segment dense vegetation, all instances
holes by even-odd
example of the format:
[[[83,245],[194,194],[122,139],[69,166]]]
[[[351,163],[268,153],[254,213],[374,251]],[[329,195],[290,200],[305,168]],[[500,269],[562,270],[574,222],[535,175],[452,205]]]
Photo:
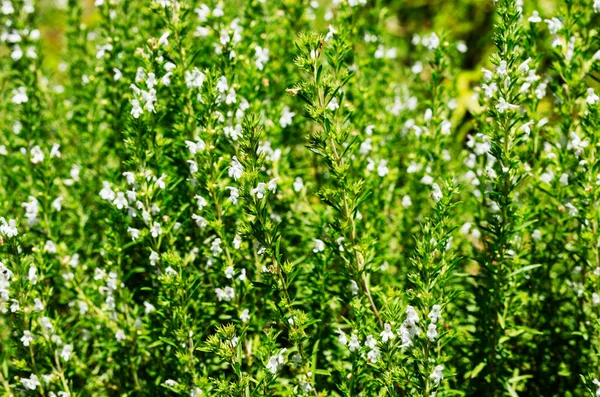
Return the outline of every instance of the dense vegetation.
[[[5,396],[370,396],[600,396],[600,23],[600,0],[519,1],[279,0],[94,0],[0,0],[0,387]]]

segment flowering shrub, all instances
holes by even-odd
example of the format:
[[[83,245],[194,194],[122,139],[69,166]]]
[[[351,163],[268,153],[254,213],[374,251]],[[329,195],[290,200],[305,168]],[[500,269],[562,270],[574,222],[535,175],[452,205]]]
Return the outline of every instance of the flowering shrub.
[[[494,5],[464,0],[444,3],[441,21],[410,2],[374,0],[252,0],[248,1],[130,0],[61,1],[1,0],[0,164],[0,385],[5,395],[80,396],[184,395],[189,396],[600,396],[600,1],[560,0],[553,2],[496,1]]]

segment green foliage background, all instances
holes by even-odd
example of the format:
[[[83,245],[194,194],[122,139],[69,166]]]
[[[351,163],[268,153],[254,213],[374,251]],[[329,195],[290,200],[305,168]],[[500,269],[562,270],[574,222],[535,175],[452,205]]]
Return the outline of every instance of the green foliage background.
[[[299,0],[205,2],[212,14],[202,20],[201,2],[113,1],[39,1],[29,13],[26,1],[14,0],[14,12],[2,14],[3,36],[0,48],[0,305],[0,384],[5,395],[114,396],[157,395],[262,396],[281,395],[356,396],[597,396],[600,340],[600,260],[599,107],[592,94],[600,92],[599,17],[590,0],[528,1],[519,12],[518,1],[424,1],[310,2]],[[257,45],[270,51],[262,68],[257,65]],[[556,16],[561,25],[554,35],[545,20]],[[204,77],[193,87],[189,73],[195,70]],[[37,55],[15,55],[16,45]],[[540,23],[527,20],[535,10],[541,15]],[[353,336],[361,345],[351,349]]]

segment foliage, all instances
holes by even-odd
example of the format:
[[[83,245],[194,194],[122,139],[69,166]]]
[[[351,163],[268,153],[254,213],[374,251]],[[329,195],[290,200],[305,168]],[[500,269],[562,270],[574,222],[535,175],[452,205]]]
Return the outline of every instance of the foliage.
[[[0,82],[0,386],[4,395],[81,396],[187,395],[192,396],[600,396],[600,161],[600,86],[600,1],[568,0],[541,3],[506,0],[480,6],[474,1],[442,2],[374,0],[251,0],[247,1],[127,0],[64,1],[2,0],[1,6]]]

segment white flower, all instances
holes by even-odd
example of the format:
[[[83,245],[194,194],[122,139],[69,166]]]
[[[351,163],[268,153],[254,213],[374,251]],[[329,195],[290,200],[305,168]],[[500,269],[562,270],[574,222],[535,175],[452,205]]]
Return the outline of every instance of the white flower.
[[[450,135],[451,131],[452,124],[451,122],[447,120],[443,120],[440,124],[440,130],[443,135]]]
[[[169,42],[168,43],[168,38],[170,34],[170,32],[168,31],[162,34],[160,38],[159,37],[158,44],[161,46],[168,46]]]
[[[124,193],[122,192],[117,192],[116,197],[113,202],[117,209],[122,210],[120,209],[126,208],[128,207],[128,203]]]
[[[242,240],[240,235],[238,234],[236,234],[233,241],[233,245],[236,250],[240,248],[241,246]]]
[[[443,196],[442,192],[438,184],[437,183],[433,183],[432,188],[432,196],[435,201],[438,202]]]
[[[315,253],[322,252],[325,250],[325,246],[323,241],[319,239],[314,239],[314,245],[313,252]]]
[[[295,192],[299,192],[304,188],[304,184],[302,178],[300,177],[296,177],[293,184],[293,188]]]
[[[153,266],[157,265],[156,264],[160,259],[159,255],[157,252],[153,251],[151,251],[151,253],[149,257],[150,263]]]
[[[330,26],[329,24],[328,29],[329,30],[325,37],[324,41],[326,42],[330,41],[333,37],[333,36],[337,34],[338,32],[331,24]]]
[[[387,166],[387,160],[381,160],[377,168],[377,172],[380,177],[384,177],[389,173],[389,169]]]
[[[126,339],[126,337],[124,331],[120,329],[119,328],[116,332],[115,337],[116,338],[118,342],[120,342]]]
[[[268,185],[263,182],[259,182],[256,188],[253,188],[250,193],[253,195],[257,196],[258,199],[262,199],[266,194],[267,191],[266,186]]]
[[[377,342],[375,338],[371,335],[368,335],[365,342],[365,346],[370,348],[373,349],[376,347]]]
[[[22,377],[21,382],[26,389],[32,390],[36,390],[37,386],[41,386],[37,376],[36,375],[32,373],[29,378],[23,378]]]
[[[187,164],[188,162],[190,166],[190,174],[192,174],[192,175],[198,172],[199,170],[198,163],[192,160],[187,160]]]
[[[530,57],[527,59],[519,65],[518,70],[520,72],[525,74],[529,72],[529,63],[531,62],[532,58]]]
[[[426,335],[428,338],[430,342],[435,342],[435,340],[438,336],[437,328],[436,324],[430,323],[427,330]]]
[[[596,94],[595,93],[593,88],[588,88],[587,93],[586,103],[590,105],[595,105],[599,100],[600,102],[600,97]]]
[[[528,19],[529,22],[532,23],[538,23],[542,21],[541,16],[540,18],[539,14],[537,10],[535,11],[533,11],[532,15]]]
[[[162,229],[160,223],[156,222],[154,222],[153,225],[150,230],[151,230],[151,234],[153,238],[157,238],[158,236],[162,234]]]
[[[64,199],[61,195],[54,200],[53,201],[51,205],[54,210],[58,212],[60,212],[62,208],[62,202]]]
[[[239,196],[239,191],[237,188],[228,186],[225,188],[230,191],[230,195],[228,199],[233,205],[237,205],[240,194]]]
[[[408,208],[412,205],[412,201],[410,197],[411,196],[405,195],[402,200],[402,202],[401,204],[405,209]]]
[[[413,306],[408,305],[406,309],[406,314],[407,316],[406,321],[410,323],[418,323],[420,319],[419,318],[418,314],[414,308]]]
[[[500,112],[498,113],[503,113],[507,110],[515,110],[519,108],[519,106],[510,104],[503,98],[499,98],[499,102],[496,106],[496,109]]]
[[[132,107],[131,114],[133,117],[137,119],[143,112],[143,110],[138,99],[132,99],[131,102]]]
[[[497,91],[498,89],[497,83],[493,82],[488,85],[489,84],[482,84],[481,88],[482,87],[483,88],[485,97],[489,99],[491,99]]]
[[[53,145],[50,152],[50,156],[55,158],[59,158],[61,157],[60,146],[59,144],[53,144]]]
[[[285,353],[287,349],[284,348],[277,354],[270,357],[268,362],[266,365],[266,369],[270,371],[272,374],[276,374],[283,366],[285,359],[283,355],[283,353]]]
[[[361,345],[359,340],[357,334],[353,333],[350,338],[350,343],[349,341],[348,347],[351,352],[353,352],[359,349],[360,349]]]
[[[196,139],[196,142],[186,140],[185,143],[189,150],[191,155],[194,156],[197,152],[201,152],[205,150],[206,146],[204,141],[200,139]]]
[[[305,393],[309,393],[313,390],[313,386],[308,382],[306,381],[302,381],[301,386],[303,392]]]
[[[53,241],[49,240],[47,240],[44,246],[44,251],[48,253],[55,253],[57,252],[57,248],[55,243]]]
[[[507,63],[505,60],[501,60],[499,65],[497,66],[496,71],[497,75],[503,78],[507,75]]]
[[[36,285],[38,280],[37,272],[37,268],[35,266],[31,266],[28,271],[28,280],[34,285]]]
[[[231,126],[226,126],[224,129],[224,135],[231,139],[231,140],[236,141],[241,137],[243,136],[242,132],[242,128],[240,124],[236,124],[235,128]]]
[[[20,86],[19,88],[12,90],[12,102],[15,104],[22,104],[28,102],[28,97],[26,93],[26,89],[24,86]]]
[[[232,266],[228,266],[224,271],[226,278],[231,279],[234,275],[235,274],[234,269]]]
[[[240,162],[238,160],[236,156],[232,156],[232,162],[228,170],[228,173],[229,177],[233,177],[236,181],[241,177],[244,169]]]
[[[332,98],[328,105],[327,104],[327,109],[331,110],[332,112],[340,108],[340,104],[338,102],[337,98]]]
[[[69,344],[65,344],[67,345],[64,345],[60,354],[61,358],[63,358],[64,361],[69,361],[70,357],[71,358],[73,351],[73,345]]]
[[[587,140],[582,140],[579,136],[575,131],[571,131],[569,135],[570,140],[569,141],[567,145],[567,149],[571,150],[575,150],[574,151],[577,156],[581,156],[584,150],[588,145],[589,147],[589,141]]]
[[[198,68],[194,68],[191,72],[186,70],[185,75],[185,79],[186,85],[188,89],[199,88],[204,84],[206,77]]]
[[[224,289],[218,288],[215,289],[215,293],[219,301],[225,300],[226,301],[231,301],[235,296],[235,290],[231,287],[225,287]]]
[[[27,330],[23,332],[23,336],[20,339],[24,346],[26,347],[30,346],[30,343],[35,339],[29,330]]]
[[[215,89],[222,94],[227,92],[229,89],[229,88],[226,76],[222,76],[218,79]]]
[[[240,315],[240,320],[244,323],[248,322],[250,318],[249,309],[244,309]]]
[[[264,66],[269,60],[269,49],[263,48],[261,46],[257,46],[255,47],[256,57],[255,64],[257,68],[261,71],[263,70]]]
[[[567,186],[569,183],[569,175],[565,173],[562,173],[559,179],[559,183],[564,186]]]
[[[192,218],[196,223],[197,225],[198,226],[203,229],[208,225],[208,221],[203,217],[193,213]]]
[[[343,243],[345,239],[344,237],[340,237],[336,239],[336,243],[338,244],[338,248],[340,252],[344,252],[345,250]]]
[[[267,185],[268,190],[273,194],[275,194],[276,193],[277,185],[276,183],[278,178],[274,178],[270,180]]]
[[[169,379],[164,382],[166,386],[173,387],[175,386],[179,383],[174,380],[170,379]]]
[[[177,273],[173,268],[169,266],[165,270],[166,275],[170,277],[177,275]]]
[[[355,280],[350,280],[350,289],[353,295],[357,295],[359,291],[359,287]]]
[[[387,343],[388,341],[389,340],[394,339],[395,336],[391,329],[391,325],[389,323],[385,323],[384,328],[380,335],[383,343]]]
[[[144,312],[145,312],[146,316],[147,315],[155,311],[156,310],[154,306],[150,303],[146,301],[144,301],[143,304],[145,308]]]
[[[335,332],[337,335],[338,333],[338,341],[341,345],[346,346],[348,343],[348,339],[345,333],[338,328]]]
[[[493,72],[485,68],[482,68],[481,71],[484,75],[484,80],[487,81],[491,81],[493,78]]]
[[[439,385],[440,381],[443,380],[443,372],[444,366],[442,365],[437,365],[434,369],[430,377],[434,382],[437,385],[435,386]]]
[[[420,74],[423,70],[423,64],[421,61],[417,61],[411,68],[411,72],[416,75]]]
[[[569,216],[577,216],[579,212],[577,208],[571,203],[570,202],[566,204],[565,203],[565,207],[567,208]]]
[[[39,212],[39,203],[35,197],[31,196],[29,196],[29,202],[25,202],[21,204],[25,209],[25,216],[28,220],[28,224],[32,225],[36,224],[38,221],[37,217]]]
[[[17,236],[18,232],[18,231],[16,227],[16,221],[13,219],[9,219],[8,222],[2,217],[0,217],[0,233],[4,234],[7,238],[11,238]]]
[[[30,151],[31,157],[31,161],[33,164],[37,164],[43,161],[45,157],[45,156],[43,152],[40,147],[36,145]]]
[[[196,201],[198,208],[198,210],[202,210],[208,203],[207,203],[206,199],[199,195],[195,195],[194,198]]]
[[[281,127],[284,128],[292,124],[292,119],[295,115],[295,113],[290,111],[289,107],[288,106],[284,106],[279,122]]]
[[[367,155],[372,149],[372,140],[371,138],[367,138],[364,142],[362,142],[359,149],[359,153],[362,155]]]
[[[151,89],[157,84],[156,75],[153,73],[148,73],[146,81],[146,84],[149,89]]]
[[[599,388],[596,391],[596,397],[600,397],[600,381],[597,379],[595,379],[591,382]]]
[[[428,318],[430,318],[431,322],[435,324],[440,318],[441,320],[441,306],[436,304],[437,305],[433,305],[431,310],[429,314],[428,313]],[[468,225],[470,229],[471,224],[469,222]],[[468,234],[468,228],[466,233],[463,234]]]
[[[44,306],[40,299],[39,298],[35,298],[34,301],[34,309],[36,312],[40,312],[44,310]]]
[[[45,332],[52,331],[54,330],[54,327],[51,322],[49,318],[45,317],[42,317],[41,320],[42,326]]]
[[[367,361],[370,363],[374,364],[378,361],[381,356],[380,351],[378,348],[373,348],[372,350],[367,353]]]
[[[439,47],[440,42],[439,38],[435,32],[434,32],[428,37],[424,37],[422,41],[422,44],[428,48],[430,50],[434,50]]]
[[[127,231],[130,235],[132,239],[134,241],[139,238],[139,234],[140,232],[139,230],[134,228],[128,227]]]
[[[562,29],[563,25],[560,19],[559,19],[555,17],[551,19],[545,19],[546,24],[547,23],[550,33],[554,35],[558,32],[558,30]]]

